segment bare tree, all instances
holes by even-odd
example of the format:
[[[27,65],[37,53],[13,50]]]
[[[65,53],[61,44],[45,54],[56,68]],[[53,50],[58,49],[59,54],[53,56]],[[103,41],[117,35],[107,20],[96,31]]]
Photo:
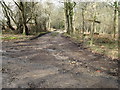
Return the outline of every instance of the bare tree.
[[[38,3],[30,2],[23,2],[20,0],[20,2],[18,2],[14,1],[14,2],[17,6],[19,8],[22,21],[21,23],[23,27],[23,34],[28,35],[29,35],[29,32],[27,24],[32,18],[33,14],[33,10],[34,6]]]
[[[8,27],[12,30],[15,30],[12,25],[11,22],[11,16],[9,10],[8,11],[9,8],[6,4],[5,2],[1,1],[0,0],[1,7],[2,5],[4,15],[7,19],[7,23]]]
[[[65,24],[67,29],[67,33],[70,34],[72,34],[74,31],[73,20],[74,12],[74,8],[76,4],[75,2],[71,2],[70,0],[65,0],[64,5],[65,14],[66,20],[66,24]]]

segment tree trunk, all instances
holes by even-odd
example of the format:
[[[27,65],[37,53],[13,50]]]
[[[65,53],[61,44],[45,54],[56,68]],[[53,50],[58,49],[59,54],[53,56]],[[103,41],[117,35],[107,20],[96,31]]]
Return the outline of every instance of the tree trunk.
[[[117,25],[118,21],[117,23],[118,15],[118,9],[117,11],[118,6],[118,2],[116,2],[118,1],[114,2],[115,7],[114,14],[114,27],[113,36],[114,40],[116,37]]]
[[[22,34],[23,32],[23,25],[22,16],[20,12],[19,13],[19,20],[18,20],[16,32]]]
[[[82,21],[83,26],[82,29],[82,40],[84,40],[84,26],[85,28],[84,21],[84,9],[82,9],[82,15],[83,23]]]
[[[23,34],[25,35],[29,35],[28,28],[26,24],[24,24],[23,29]]]
[[[65,14],[64,17],[64,29],[67,33],[67,22],[66,17],[66,13],[63,14]],[[66,12],[65,8],[64,11],[65,12]]]
[[[66,25],[65,23],[67,32],[70,36],[71,33],[72,35],[74,31],[73,22],[73,12],[74,14],[73,9],[75,5],[74,4],[76,3],[72,3],[69,1],[65,0],[64,5],[65,13],[66,21]]]
[[[74,34],[73,21],[73,15],[74,11],[73,13],[73,7],[72,10],[69,12],[73,14],[70,14],[70,32],[71,30],[70,34]]]
[[[43,26],[43,31],[47,31],[47,20],[45,19],[42,26]]]
[[[96,5],[95,5],[95,7],[94,7],[94,13],[93,13],[93,27],[91,31],[91,41],[90,41],[90,46],[92,46],[93,45],[93,41],[94,41],[94,31],[95,31],[95,27],[96,27],[95,24],[96,23],[95,21],[96,21]],[[95,3],[96,4],[96,3]]]
[[[119,21],[118,34],[118,59],[120,59],[120,14],[119,16]]]
[[[95,21],[93,21],[93,28],[91,30],[91,37],[90,46],[94,45],[93,44],[93,40],[95,39],[93,39],[95,27]]]
[[[69,21],[70,23],[69,18],[69,14],[68,10],[69,12],[68,5],[68,1],[66,0],[64,3],[65,16],[66,20],[65,24],[66,28],[68,34],[70,34],[70,24]]]
[[[35,21],[36,33],[38,33],[38,26],[37,17],[35,15],[34,21]]]
[[[118,11],[118,58],[120,61],[120,3],[119,1],[118,9],[119,13]]]
[[[70,34],[70,22],[69,15],[66,16],[67,20],[67,33]]]
[[[116,28],[116,17],[117,11],[115,6],[114,15],[114,28],[113,37],[115,40]]]
[[[51,22],[50,13],[48,19],[49,19],[48,22],[48,30],[50,30],[51,26]]]
[[[20,3],[22,10],[21,9],[23,23],[23,34],[25,35],[29,35],[28,30],[28,28],[26,24],[28,24],[26,22],[26,18],[25,5],[27,5],[27,3],[26,1],[24,6],[23,2],[20,2]]]

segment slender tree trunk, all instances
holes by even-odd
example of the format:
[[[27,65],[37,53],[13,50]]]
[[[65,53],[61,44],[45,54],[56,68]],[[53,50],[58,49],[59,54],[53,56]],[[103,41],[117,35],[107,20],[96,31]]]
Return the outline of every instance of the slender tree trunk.
[[[113,37],[115,40],[116,28],[116,17],[117,11],[115,6],[114,15],[114,28]]]
[[[73,30],[73,34],[75,34],[75,11],[73,7],[73,14],[74,12],[73,19],[73,25],[72,23]]]
[[[93,45],[93,41],[94,41],[94,31],[95,31],[95,27],[97,27],[95,26],[95,21],[96,21],[96,5],[95,5],[95,7],[94,7],[94,14],[93,14],[93,27],[91,31],[91,41],[90,41],[90,46],[92,46]],[[96,3],[95,3],[96,4]]]
[[[23,24],[21,12],[19,12],[19,22],[17,23],[17,27],[16,32],[22,34],[23,32]]]
[[[95,39],[93,39],[95,27],[95,21],[93,21],[93,28],[91,30],[91,37],[90,46],[94,45],[93,44],[93,40]]]
[[[119,13],[118,11],[118,58],[120,61],[120,3],[119,1],[118,9]],[[120,65],[120,64],[119,63],[119,65]]]
[[[35,21],[36,33],[38,33],[38,26],[37,17],[35,15],[34,21]]]
[[[68,9],[69,11],[68,6],[68,2],[69,1],[65,0],[64,5],[65,14],[65,18],[66,22],[65,23],[66,29],[68,34],[70,34],[70,24],[69,21],[70,23],[69,18],[69,14]]]
[[[70,34],[70,22],[69,15],[65,16],[67,17],[67,33]]]
[[[25,35],[29,35],[28,30],[28,28],[26,24],[26,17],[25,6],[27,3],[26,1],[24,6],[23,2],[20,2],[22,9],[21,13],[22,13],[23,26],[23,34]]]
[[[23,27],[23,34],[25,35],[29,35],[28,30],[28,28],[26,24],[24,24]]]
[[[119,15],[119,20],[118,24],[119,22],[118,33],[118,59],[120,59],[120,13]]]
[[[118,6],[118,2],[116,2],[118,1],[114,2],[115,7],[114,14],[114,29],[113,34],[113,38],[116,39],[117,26],[118,22],[117,20],[118,18],[118,9],[117,11]]]
[[[71,30],[70,34],[73,34],[73,18],[74,17],[70,16],[70,32]]]
[[[50,30],[51,26],[51,22],[50,13],[49,15],[48,19],[49,17],[48,24],[48,30]]]
[[[64,9],[65,14],[64,12],[65,16],[64,14],[64,28],[67,33],[67,25],[66,14],[66,9]]]
[[[84,26],[85,28],[84,21],[84,9],[82,9],[82,15],[83,23],[82,21],[83,26],[82,29],[82,40],[84,40]]]
[[[71,11],[70,9],[70,13],[73,13],[71,14],[70,15],[70,26],[71,34],[74,34],[75,33],[74,24],[74,9],[73,6]]]
[[[43,23],[43,31],[47,31],[47,20],[45,19]]]

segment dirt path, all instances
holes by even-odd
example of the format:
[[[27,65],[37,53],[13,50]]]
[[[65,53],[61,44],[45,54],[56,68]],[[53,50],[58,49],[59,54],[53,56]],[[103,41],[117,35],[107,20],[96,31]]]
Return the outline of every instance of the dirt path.
[[[55,35],[52,34],[54,33],[50,33],[46,35],[45,35],[34,40],[30,40],[22,42],[18,41],[12,42],[3,42],[3,67],[2,71],[3,73],[3,88],[12,88],[16,87],[25,88],[35,88],[33,87],[40,88],[117,88],[118,86],[117,78],[116,74],[117,62],[99,54],[94,54],[89,51],[80,44],[78,45],[74,43],[68,38],[61,36],[61,34]]]

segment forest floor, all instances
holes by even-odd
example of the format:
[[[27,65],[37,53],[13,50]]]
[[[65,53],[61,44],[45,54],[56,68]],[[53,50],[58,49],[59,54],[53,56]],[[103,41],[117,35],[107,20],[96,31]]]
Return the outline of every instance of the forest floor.
[[[3,88],[118,88],[118,82],[117,71],[118,69],[117,60],[113,60],[102,54],[92,53],[90,50],[80,43],[76,43],[75,41],[70,38],[66,37],[61,34],[54,32],[47,34],[36,39],[32,40],[19,40],[19,39],[11,41],[3,41],[2,44],[2,75],[3,80],[2,83]]]

